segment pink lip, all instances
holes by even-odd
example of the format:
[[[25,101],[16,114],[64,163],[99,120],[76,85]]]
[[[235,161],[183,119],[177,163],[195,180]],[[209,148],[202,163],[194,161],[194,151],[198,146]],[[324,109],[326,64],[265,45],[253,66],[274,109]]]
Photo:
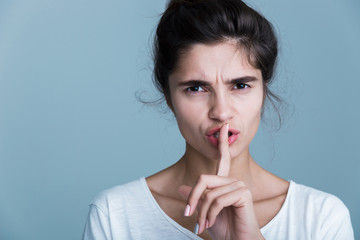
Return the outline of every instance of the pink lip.
[[[218,138],[215,137],[214,134],[219,131],[220,131],[220,127],[216,127],[211,129],[206,133],[207,137],[211,144],[215,146],[216,148],[218,145]],[[239,131],[235,129],[229,128],[229,132],[233,133],[232,134],[228,139],[229,145],[231,145],[236,141],[238,137]]]

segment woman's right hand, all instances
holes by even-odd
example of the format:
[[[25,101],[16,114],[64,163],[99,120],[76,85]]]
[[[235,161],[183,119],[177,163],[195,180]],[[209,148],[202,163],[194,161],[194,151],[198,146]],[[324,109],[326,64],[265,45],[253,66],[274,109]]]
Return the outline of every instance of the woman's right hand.
[[[195,186],[191,187],[183,185],[178,189],[182,196],[187,196],[187,205],[185,211],[185,216],[191,216],[197,209],[197,220],[198,228],[195,227],[196,234],[201,234],[206,228],[213,239],[223,240],[226,239],[235,239],[239,240],[252,239],[264,239],[259,228],[253,206],[252,194],[245,184],[237,179],[229,178],[230,164],[231,159],[230,156],[228,140],[228,123],[221,127],[219,139],[219,149],[221,156],[218,166],[217,175],[201,175],[196,182]]]

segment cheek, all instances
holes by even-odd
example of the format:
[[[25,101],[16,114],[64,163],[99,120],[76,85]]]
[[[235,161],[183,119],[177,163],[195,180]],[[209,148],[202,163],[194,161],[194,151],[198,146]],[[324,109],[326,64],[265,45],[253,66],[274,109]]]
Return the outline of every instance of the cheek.
[[[242,121],[244,125],[244,129],[242,130],[248,131],[250,135],[254,135],[258,129],[261,117],[262,105],[262,99],[256,98],[252,99],[249,99],[249,101],[245,108],[241,110]]]
[[[201,117],[200,110],[197,106],[197,105],[190,102],[186,101],[186,99],[182,99],[181,101],[175,101],[178,99],[175,99],[171,102],[173,102],[173,112],[177,121],[180,131],[184,137],[190,134],[196,130],[199,126],[199,123],[201,123]]]
[[[257,100],[259,101],[256,102],[255,100],[253,106],[247,110],[249,111],[248,112],[249,116],[252,116],[253,120],[258,119],[259,121],[261,117],[262,105],[263,107],[262,101]]]
[[[197,117],[203,112],[205,111],[206,101],[204,98],[196,98],[196,99],[189,97],[184,96],[183,93],[176,91],[171,99],[172,101],[172,106],[173,112],[175,116],[178,120],[196,121]]]

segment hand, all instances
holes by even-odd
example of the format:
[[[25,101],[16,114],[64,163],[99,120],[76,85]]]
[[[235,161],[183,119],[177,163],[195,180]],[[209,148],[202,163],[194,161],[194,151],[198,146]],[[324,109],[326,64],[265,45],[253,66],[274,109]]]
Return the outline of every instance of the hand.
[[[217,175],[201,175],[193,188],[184,185],[179,188],[180,194],[186,197],[188,204],[185,210],[185,215],[190,216],[197,210],[198,214],[197,218],[198,230],[195,234],[200,234],[207,228],[213,239],[235,239],[239,240],[252,239],[264,239],[260,231],[253,208],[253,202],[251,193],[244,183],[236,179],[229,178],[230,164],[231,159],[229,150],[228,137],[228,124],[221,126],[219,137],[219,149],[221,157],[217,169]]]

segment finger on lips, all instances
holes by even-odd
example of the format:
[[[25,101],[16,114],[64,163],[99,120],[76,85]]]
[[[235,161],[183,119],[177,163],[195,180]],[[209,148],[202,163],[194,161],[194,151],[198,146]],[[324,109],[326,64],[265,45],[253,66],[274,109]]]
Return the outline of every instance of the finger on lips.
[[[230,163],[231,159],[230,157],[228,137],[229,126],[228,122],[220,128],[218,147],[220,153],[220,157],[217,168],[217,175],[201,175],[188,196],[188,203],[185,208],[184,215],[187,216],[191,216],[198,208],[198,220],[194,231],[196,234],[200,234],[207,228],[212,226],[215,222],[216,217],[224,207],[224,204],[228,204],[227,196],[238,190],[239,186],[233,183],[238,180],[228,178],[230,170]],[[186,195],[188,194],[189,188],[187,188]]]
[[[229,149],[228,136],[229,124],[227,123],[221,127],[219,137],[219,146],[218,144],[220,155],[220,159],[218,163],[217,171],[217,175],[220,176],[225,176],[225,177],[229,175],[230,167],[230,156]]]

